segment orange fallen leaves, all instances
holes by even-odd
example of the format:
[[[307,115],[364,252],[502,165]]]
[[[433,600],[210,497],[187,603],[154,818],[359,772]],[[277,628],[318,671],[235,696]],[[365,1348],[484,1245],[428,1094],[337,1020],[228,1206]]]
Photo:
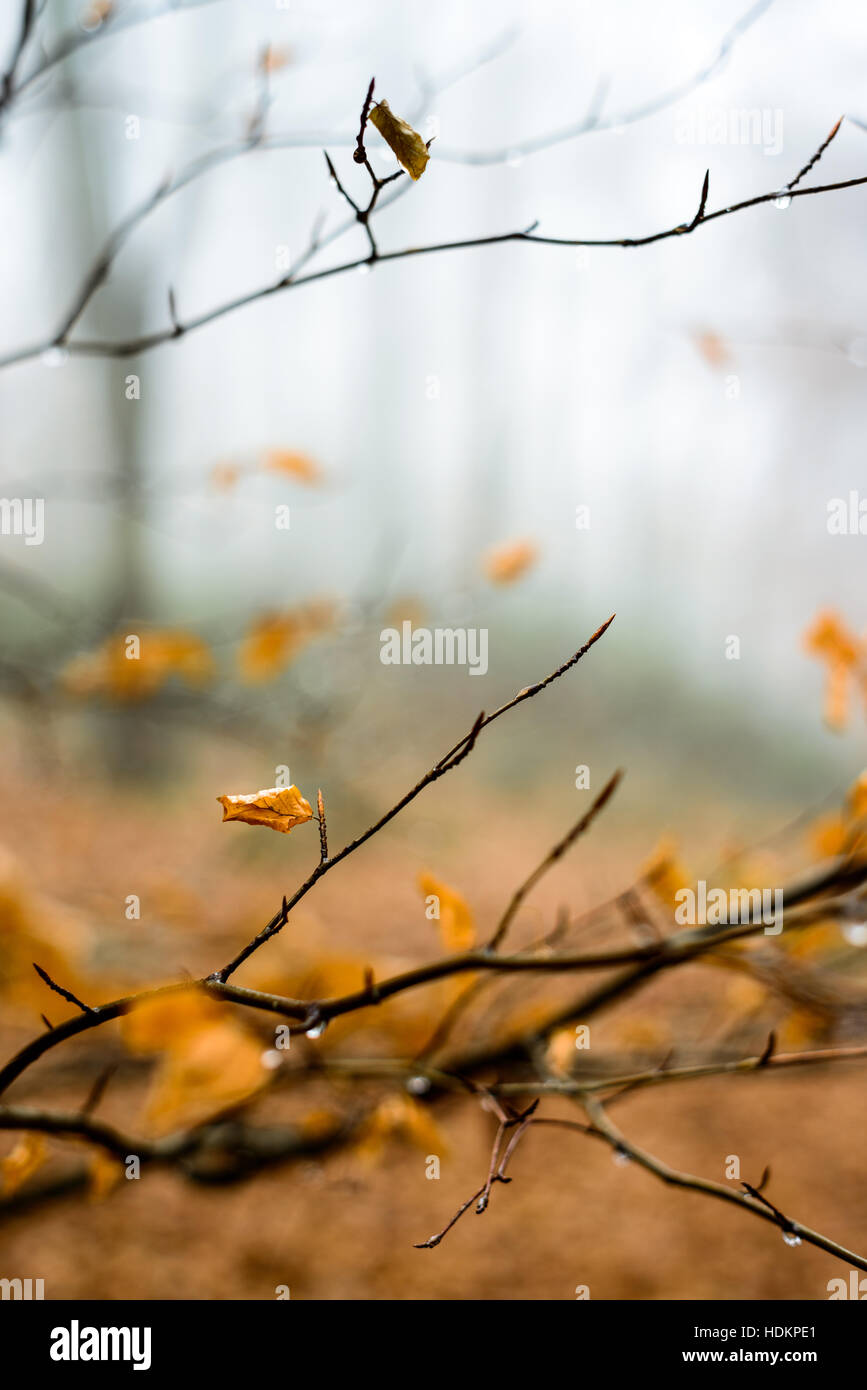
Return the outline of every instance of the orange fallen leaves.
[[[311,820],[313,815],[312,807],[295,785],[285,788],[275,788],[248,794],[232,795],[223,794],[216,799],[223,805],[223,821],[238,820],[247,824],[265,826],[286,834],[297,826]]]

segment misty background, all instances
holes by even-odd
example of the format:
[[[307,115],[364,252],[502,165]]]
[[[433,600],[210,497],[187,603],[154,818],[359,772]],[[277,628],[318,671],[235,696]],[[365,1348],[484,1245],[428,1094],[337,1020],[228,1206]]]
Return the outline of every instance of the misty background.
[[[859,188],[749,210],[652,247],[582,249],[509,244],[412,257],[276,294],[150,352],[116,361],[51,352],[1,370],[2,495],[46,497],[45,545],[3,537],[0,594],[5,660],[27,664],[44,690],[67,659],[106,631],[138,621],[201,631],[219,655],[257,614],[329,594],[343,606],[340,628],[301,656],[284,682],[230,700],[279,722],[303,708],[334,728],[327,752],[301,739],[288,751],[267,731],[242,764],[250,786],[268,785],[277,762],[315,779],[323,757],[356,782],[394,754],[421,768],[474,718],[557,665],[616,609],[616,625],[575,675],[474,765],[475,774],[517,793],[546,784],[555,802],[574,805],[574,765],[628,766],[630,812],[683,821],[693,800],[784,810],[817,799],[861,770],[862,710],[842,739],[821,727],[822,670],[804,654],[801,635],[819,607],[836,607],[857,630],[867,624],[863,537],[827,534],[827,502],[862,486],[867,293],[860,261],[867,190]],[[120,340],[168,327],[170,286],[182,321],[279,280],[281,260],[346,221],[346,207],[326,175],[324,147],[352,193],[367,198],[368,178],[350,159],[367,82],[434,142],[429,168],[373,221],[381,251],[520,230],[538,219],[543,234],[595,238],[645,235],[693,218],[709,167],[709,210],[782,187],[806,163],[841,114],[851,117],[806,182],[832,182],[867,172],[865,10],[854,0],[823,7],[797,0],[749,6],[729,0],[589,3],[239,3],[227,0],[160,15],[83,47],[5,115],[0,132],[0,194],[4,226],[0,354],[51,341],[100,246],[137,204],[199,156],[241,140],[259,101],[262,50],[272,52],[264,146],[215,165],[137,224],[73,336]],[[413,602],[431,625],[488,627],[489,674],[381,666],[379,634],[390,606]],[[213,470],[275,448],[308,453],[323,470],[319,487],[250,470],[229,491],[213,486]],[[488,546],[526,537],[539,547],[539,564],[514,587],[492,588],[480,567]],[[702,142],[709,121],[747,110],[771,113],[781,144]],[[76,28],[88,6],[49,1],[40,23],[58,37]],[[314,269],[365,255],[359,226],[319,252]],[[596,109],[601,128],[522,153],[523,144],[578,123]],[[381,173],[397,166],[372,130],[367,142]],[[17,6],[3,12],[3,51],[13,44]],[[291,531],[275,530],[274,507],[291,506]],[[171,710],[130,715],[161,729]],[[728,636],[740,637],[741,660],[725,659]],[[126,399],[128,375],[140,377],[141,399]],[[576,507],[589,507],[590,529],[576,529]]]

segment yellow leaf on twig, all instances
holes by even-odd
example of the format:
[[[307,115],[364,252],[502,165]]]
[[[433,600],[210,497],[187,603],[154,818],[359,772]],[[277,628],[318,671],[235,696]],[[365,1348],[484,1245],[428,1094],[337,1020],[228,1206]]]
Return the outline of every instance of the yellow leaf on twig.
[[[387,101],[384,100],[373,105],[369,114],[369,119],[389,146],[402,166],[414,181],[418,180],[424,171],[429,160],[429,153],[424,140],[410,125],[392,112]]]
[[[312,807],[295,785],[286,788],[275,788],[244,795],[222,795],[216,798],[223,806],[223,821],[238,820],[251,825],[263,825],[286,834],[296,826],[310,820],[313,815]]]

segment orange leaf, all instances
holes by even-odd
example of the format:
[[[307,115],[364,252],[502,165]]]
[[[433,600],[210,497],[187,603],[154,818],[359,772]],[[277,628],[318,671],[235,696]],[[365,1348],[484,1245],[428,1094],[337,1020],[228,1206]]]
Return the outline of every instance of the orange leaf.
[[[122,1162],[106,1151],[100,1150],[93,1155],[88,1164],[89,1196],[92,1201],[100,1200],[108,1196],[124,1175],[125,1168]]]
[[[318,464],[309,456],[300,452],[270,448],[264,455],[264,465],[267,470],[285,474],[308,484],[315,484],[321,480],[321,471]]]
[[[844,729],[848,721],[849,715],[851,682],[850,677],[850,669],[843,661],[837,661],[830,666],[827,673],[823,715],[825,720],[830,728],[838,731]]]
[[[213,658],[206,644],[195,635],[181,630],[146,630],[140,634],[114,635],[93,651],[81,654],[68,664],[60,676],[63,686],[72,693],[80,695],[103,695],[120,700],[132,701],[151,697],[174,675],[191,685],[199,685],[211,678],[214,672]]]
[[[419,877],[419,887],[426,898],[433,897],[438,900],[438,917],[440,930],[444,943],[449,950],[456,952],[470,950],[475,942],[475,926],[472,912],[463,897],[428,873],[422,873]]]
[[[538,557],[537,547],[533,542],[526,540],[519,540],[493,548],[487,552],[483,560],[483,569],[488,579],[495,584],[506,584],[514,582],[528,571],[535,563]]]
[[[20,1188],[43,1164],[47,1158],[47,1149],[44,1137],[37,1133],[27,1133],[17,1142],[10,1154],[0,1160],[0,1176],[3,1192],[8,1195]]]
[[[328,629],[333,623],[334,615],[331,603],[318,602],[281,614],[269,614],[255,620],[241,645],[238,660],[243,679],[249,683],[257,683],[274,677],[288,665],[308,643]]]
[[[643,867],[642,874],[648,886],[663,905],[673,908],[677,906],[676,893],[689,886],[689,881],[685,870],[675,855],[676,845],[672,839],[664,838],[659,843],[650,858]]]
[[[811,829],[810,838],[817,854],[822,858],[835,858],[845,853],[849,837],[846,822],[842,816],[836,813],[819,819]]]
[[[848,794],[848,804],[849,812],[853,820],[859,820],[867,816],[867,771],[864,771],[851,787]]]
[[[240,470],[237,465],[226,463],[219,463],[212,468],[211,477],[212,484],[220,491],[229,491],[235,486],[240,476]]]
[[[427,1108],[407,1095],[392,1095],[382,1100],[364,1122],[354,1147],[357,1154],[369,1163],[379,1157],[387,1141],[394,1138],[408,1141],[426,1153],[435,1153],[442,1157],[448,1150],[441,1132],[436,1125]]]
[[[121,1031],[124,1043],[130,1051],[142,1054],[156,1053],[181,1043],[204,1027],[219,1020],[224,1014],[224,1007],[197,986],[191,985],[187,988],[169,991],[135,1003],[121,1021]]]
[[[711,330],[706,330],[695,335],[695,344],[702,357],[712,367],[721,367],[730,361],[730,353],[723,339],[715,332]]]
[[[291,60],[291,52],[286,48],[274,48],[269,44],[264,51],[260,60],[262,70],[267,73],[272,73],[282,70]]]
[[[313,815],[312,807],[295,785],[286,788],[275,788],[244,795],[222,795],[216,798],[223,806],[223,821],[238,820],[251,825],[263,825],[286,834],[296,826],[310,820]]]
[[[261,1044],[240,1024],[226,1016],[224,1007],[196,986],[156,997],[136,1004],[122,1021],[122,1035],[130,1051],[162,1054],[146,1104],[145,1117],[151,1129],[161,1134],[178,1127],[192,1127],[251,1098],[268,1079]]]

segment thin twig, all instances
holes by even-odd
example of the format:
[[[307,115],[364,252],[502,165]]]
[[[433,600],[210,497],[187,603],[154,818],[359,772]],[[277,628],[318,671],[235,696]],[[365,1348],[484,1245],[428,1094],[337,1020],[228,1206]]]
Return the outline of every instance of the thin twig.
[[[91,1014],[95,1011],[76,997],[72,992],[57,984],[45,970],[33,961],[33,967],[36,972],[52,991],[77,1007],[85,1014]]]
[[[607,631],[614,619],[613,614],[576,653],[542,681],[524,689],[490,715],[480,714],[467,734],[387,812],[363,833],[347,844],[325,863],[320,862],[308,878],[288,901],[290,912],[321,877],[354,852],[382,829],[424,790],[461,763],[471,752],[480,733],[503,714],[540,692],[574,666]],[[248,957],[281,929],[285,919],[282,913],[275,915],[248,945],[224,967],[209,978],[214,982],[225,983]]]
[[[570,830],[547,854],[540,864],[535,868],[514,893],[486,948],[491,951],[497,950],[507,934],[511,924],[527,896],[546,873],[588,829],[614,793],[624,774],[618,769],[594,800],[589,809],[584,813]]]

